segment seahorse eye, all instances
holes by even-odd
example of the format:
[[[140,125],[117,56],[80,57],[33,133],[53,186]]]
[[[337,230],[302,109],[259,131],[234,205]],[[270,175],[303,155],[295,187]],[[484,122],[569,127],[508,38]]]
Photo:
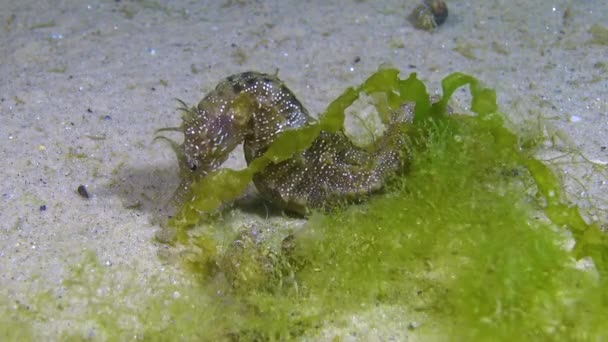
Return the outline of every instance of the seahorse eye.
[[[196,171],[198,167],[197,164],[191,161],[188,161],[187,164],[188,164],[188,168],[192,171]]]

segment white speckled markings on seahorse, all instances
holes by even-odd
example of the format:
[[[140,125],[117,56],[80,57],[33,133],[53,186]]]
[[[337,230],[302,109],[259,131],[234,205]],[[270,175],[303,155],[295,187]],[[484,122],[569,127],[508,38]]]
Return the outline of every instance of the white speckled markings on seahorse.
[[[236,146],[244,141],[245,158],[248,164],[263,154],[280,133],[286,130],[304,127],[314,122],[307,111],[288,88],[275,76],[254,72],[245,72],[227,77],[195,107],[189,109],[185,107],[182,128],[185,138],[178,155],[182,169],[200,175],[204,175],[218,168]],[[289,211],[305,214],[312,208],[325,208],[344,201],[357,201],[382,188],[388,178],[402,168],[405,162],[403,139],[400,133],[399,125],[406,115],[394,115],[384,135],[369,148],[361,148],[354,145],[344,133],[322,132],[308,149],[283,162],[270,165],[254,176],[254,183],[261,194],[275,204]],[[404,109],[409,115],[414,108],[411,104]]]

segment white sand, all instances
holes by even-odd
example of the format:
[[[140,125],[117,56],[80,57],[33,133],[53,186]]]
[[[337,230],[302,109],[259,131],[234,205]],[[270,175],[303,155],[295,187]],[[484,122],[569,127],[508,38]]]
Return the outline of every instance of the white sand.
[[[497,0],[449,1],[449,20],[433,34],[414,29],[406,18],[417,1],[332,1],[333,6],[323,1],[208,1],[208,6],[192,1],[171,1],[160,5],[155,1],[57,1],[43,6],[41,1],[24,0],[0,3],[0,159],[0,297],[6,297],[6,303],[28,303],[31,294],[49,290],[55,296],[64,295],[61,282],[71,266],[81,261],[85,250],[93,251],[109,269],[128,269],[139,275],[141,283],[155,275],[179,278],[179,270],[163,266],[156,255],[160,247],[153,240],[156,221],[178,181],[174,153],[164,144],[151,144],[156,129],[181,123],[175,97],[194,105],[225,76],[242,71],[253,70],[278,73],[311,113],[318,113],[347,86],[359,84],[383,63],[399,68],[403,75],[416,71],[433,92],[439,92],[441,79],[455,70],[470,73],[498,91],[500,108],[516,121],[542,116],[588,158],[604,164],[608,161],[608,46],[590,44],[589,26],[596,23],[608,26],[608,1],[553,1]],[[601,207],[607,188],[604,178],[590,174],[590,167],[567,167],[572,192],[584,204],[587,198]],[[46,324],[50,338],[64,328],[81,330],[73,313],[65,312]],[[80,184],[86,185],[91,198],[85,200],[75,192]],[[130,280],[117,272],[114,287]],[[466,96],[457,105],[467,109]],[[588,187],[584,194],[576,179]],[[462,51],[471,52],[475,58],[466,58]],[[567,7],[573,16],[564,20]],[[126,208],[140,202],[141,209]]]

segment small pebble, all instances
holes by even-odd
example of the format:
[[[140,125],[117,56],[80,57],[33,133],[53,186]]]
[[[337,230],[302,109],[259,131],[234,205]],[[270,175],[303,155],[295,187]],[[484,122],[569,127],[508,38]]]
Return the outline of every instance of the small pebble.
[[[86,185],[79,185],[77,189],[77,191],[80,196],[84,198],[89,198],[89,195],[85,186]]]
[[[44,204],[40,206],[39,209],[41,211],[46,211],[47,208],[45,204]]]

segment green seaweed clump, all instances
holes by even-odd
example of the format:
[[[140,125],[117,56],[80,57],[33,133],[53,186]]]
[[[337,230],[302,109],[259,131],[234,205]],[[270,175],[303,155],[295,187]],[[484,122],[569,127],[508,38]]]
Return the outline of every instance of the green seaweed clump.
[[[550,167],[535,157],[535,143],[540,139],[521,137],[507,129],[496,105],[496,94],[469,75],[454,73],[443,80],[443,98],[432,104],[424,84],[413,75],[401,80],[396,69],[385,69],[377,72],[357,88],[349,88],[330,105],[318,125],[283,133],[266,153],[242,171],[220,170],[193,186],[194,200],[186,204],[171,223],[179,233],[178,243],[196,247],[197,252],[186,259],[205,283],[228,287],[232,307],[221,311],[223,325],[215,325],[217,336],[274,340],[322,334],[326,320],[341,325],[349,317],[377,307],[398,307],[410,310],[413,333],[429,336],[449,336],[470,339],[606,339],[602,318],[608,314],[607,280],[608,240],[598,225],[586,223],[577,207],[567,202],[560,180]],[[361,92],[385,99],[377,104],[378,113],[394,111],[408,101],[416,103],[414,120],[404,131],[411,156],[410,170],[405,176],[396,179],[384,195],[372,197],[369,202],[331,213],[315,213],[304,228],[287,237],[289,248],[276,248],[260,253],[260,247],[250,241],[238,248],[226,247],[227,226],[207,221],[202,232],[194,233],[202,212],[215,210],[221,203],[238,197],[254,173],[270,163],[284,160],[308,147],[321,130],[335,131],[343,128],[345,109],[355,101]],[[466,85],[471,89],[473,115],[447,114],[448,100],[457,89]],[[577,269],[576,261],[591,260],[593,271]],[[566,249],[568,237],[574,238],[574,250]],[[201,315],[200,320],[210,319],[208,315]]]

